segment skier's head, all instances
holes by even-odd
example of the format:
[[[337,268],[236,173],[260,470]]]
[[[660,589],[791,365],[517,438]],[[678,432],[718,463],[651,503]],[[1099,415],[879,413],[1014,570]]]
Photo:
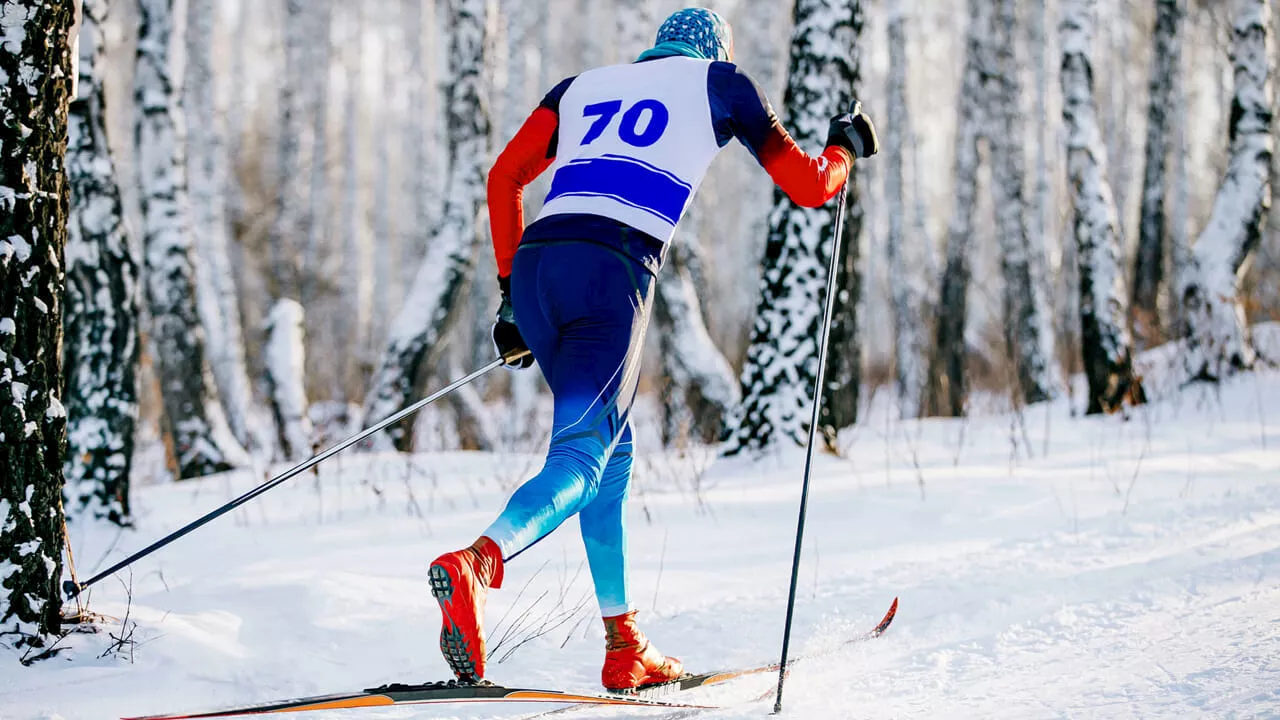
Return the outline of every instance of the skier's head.
[[[708,60],[731,61],[733,52],[733,43],[730,25],[719,14],[704,8],[687,8],[674,12],[663,22],[658,31],[656,39],[657,46],[675,46],[686,53]]]

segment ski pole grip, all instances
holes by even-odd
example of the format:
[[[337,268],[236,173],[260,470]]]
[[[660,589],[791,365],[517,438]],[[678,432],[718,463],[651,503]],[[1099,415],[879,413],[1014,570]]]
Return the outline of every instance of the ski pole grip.
[[[508,365],[513,364],[531,354],[531,350],[526,349],[515,350],[501,356],[502,361]]]

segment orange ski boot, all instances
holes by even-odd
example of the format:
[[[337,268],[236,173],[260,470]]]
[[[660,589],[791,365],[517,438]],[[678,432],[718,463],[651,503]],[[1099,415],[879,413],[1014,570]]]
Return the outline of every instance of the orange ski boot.
[[[477,683],[484,679],[485,663],[485,642],[483,626],[487,588],[500,588],[503,576],[503,561],[500,548],[488,537],[481,537],[469,548],[441,555],[429,567],[429,577],[432,594],[438,601],[442,614],[442,627],[440,637],[440,647],[445,659],[461,682]]]
[[[651,685],[665,683],[678,679],[683,673],[683,665],[678,659],[666,657],[650,643],[644,634],[637,628],[635,620],[636,610],[621,615],[603,618],[606,631],[606,653],[602,674],[602,685],[611,692],[628,692]]]

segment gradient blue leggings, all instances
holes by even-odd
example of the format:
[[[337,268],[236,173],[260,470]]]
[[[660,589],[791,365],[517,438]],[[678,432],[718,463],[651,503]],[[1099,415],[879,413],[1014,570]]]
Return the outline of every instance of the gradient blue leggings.
[[[627,577],[625,504],[631,476],[633,448],[629,416],[636,388],[654,278],[641,264],[609,248],[589,242],[564,241],[520,246],[514,262],[511,287],[516,322],[554,396],[554,420],[550,446],[543,469],[515,491],[501,515],[483,534],[498,544],[507,561],[540,540],[576,512],[602,615],[606,617],[630,611]]]

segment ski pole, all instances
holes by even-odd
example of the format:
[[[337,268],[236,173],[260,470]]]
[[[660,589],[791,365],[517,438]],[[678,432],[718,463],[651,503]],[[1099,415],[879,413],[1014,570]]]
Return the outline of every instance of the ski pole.
[[[144,548],[81,583],[70,580],[64,581],[63,590],[69,599],[76,597],[85,589],[225,514],[247,503],[260,495],[315,466],[340,452],[415,413],[432,403],[499,367],[523,358],[530,351],[522,350],[498,358],[470,374],[455,381],[429,396],[403,409],[365,430],[314,456]]]
[[[828,351],[829,337],[835,306],[837,272],[841,248],[848,184],[847,178],[840,191],[835,217],[835,227],[826,290],[824,317],[820,339],[817,376],[815,381],[812,414],[809,430],[798,519],[782,648],[776,697],[772,714],[780,714],[782,707],[783,689],[787,673],[789,645],[795,605],[810,482],[814,442],[819,419]],[[854,101],[851,112],[856,113],[859,103]]]

